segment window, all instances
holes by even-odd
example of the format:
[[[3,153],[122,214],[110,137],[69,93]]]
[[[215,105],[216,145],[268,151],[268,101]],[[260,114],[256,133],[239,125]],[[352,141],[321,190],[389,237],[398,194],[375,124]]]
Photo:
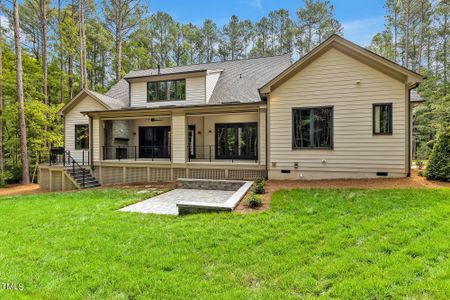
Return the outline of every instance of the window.
[[[186,100],[186,82],[184,78],[180,80],[165,81],[151,82],[147,82],[147,102],[158,101],[165,101],[182,100]]]
[[[89,148],[89,125],[85,124],[81,124],[83,125],[75,125],[75,148],[76,150],[87,149]]]
[[[317,108],[297,108],[293,109],[293,149],[302,149],[306,148],[319,149],[332,149],[333,145],[333,128],[332,124],[333,114],[333,107],[319,107]]]
[[[226,124],[215,124],[215,130],[216,134],[215,141],[216,146],[215,149],[216,153],[215,157],[218,159],[247,159],[256,160],[257,158],[258,137],[257,130],[257,123],[230,123]]]
[[[385,104],[373,104],[373,134],[378,135],[388,135],[392,134],[392,103],[387,103]]]

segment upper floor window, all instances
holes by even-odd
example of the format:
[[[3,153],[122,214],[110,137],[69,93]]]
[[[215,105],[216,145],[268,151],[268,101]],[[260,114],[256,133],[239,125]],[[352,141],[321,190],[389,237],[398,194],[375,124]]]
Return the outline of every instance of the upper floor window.
[[[151,82],[147,82],[147,102],[158,101],[186,100],[186,79],[181,79],[179,80],[163,81]]]
[[[392,134],[392,103],[386,103],[382,104],[373,104],[373,134],[378,135],[388,135]]]
[[[333,107],[317,107],[315,108],[294,108],[292,118],[293,129],[292,132],[293,149],[313,148],[316,149],[333,149]]]
[[[89,147],[89,125],[85,124],[81,124],[79,125],[75,125],[75,149],[77,150],[88,149]]]

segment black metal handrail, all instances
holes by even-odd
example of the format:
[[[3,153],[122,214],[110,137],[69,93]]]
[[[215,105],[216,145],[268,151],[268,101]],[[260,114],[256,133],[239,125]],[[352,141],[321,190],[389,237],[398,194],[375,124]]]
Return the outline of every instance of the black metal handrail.
[[[72,152],[64,150],[60,151],[60,150],[56,151],[52,148],[48,153],[48,157],[46,158],[42,155],[40,155],[40,163],[43,163],[47,160],[45,159],[49,160],[47,161],[50,166],[55,165],[65,165],[67,162],[67,158],[68,154],[70,157],[71,153]],[[89,151],[87,150],[81,150],[81,157],[77,163],[83,165],[83,166],[88,165],[90,165],[90,158]]]
[[[219,149],[215,145],[193,146],[188,145],[187,148],[188,157],[188,161],[197,160],[207,161],[211,162],[215,160],[227,160],[233,162],[237,160],[254,160],[256,163],[258,160],[258,155],[257,146],[251,147],[242,151],[235,149]]]
[[[75,176],[76,172],[77,171],[81,170],[82,174],[82,179],[81,186],[84,188],[86,185],[86,176],[88,172],[85,168],[81,167],[81,165],[71,156],[69,151],[65,151],[64,154],[64,158],[63,162],[64,168],[72,170],[72,176]]]
[[[103,146],[103,160],[115,160],[134,159],[135,161],[138,159],[150,159],[153,161],[156,159],[171,159],[171,150],[170,146],[164,145],[156,145],[152,146]]]

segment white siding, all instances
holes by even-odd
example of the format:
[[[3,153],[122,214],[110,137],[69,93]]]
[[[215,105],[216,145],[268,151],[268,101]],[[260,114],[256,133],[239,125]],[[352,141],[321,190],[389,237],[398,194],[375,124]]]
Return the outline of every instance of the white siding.
[[[181,106],[188,105],[205,104],[205,77],[195,77],[191,78],[186,78],[186,101],[162,101],[147,103],[147,82],[137,82],[131,83],[131,107],[155,107],[169,105],[174,105]]]
[[[405,162],[406,136],[405,85],[333,48],[320,57],[273,91],[269,98],[270,148],[270,163],[277,163],[271,169],[272,178],[284,178],[280,173],[281,169],[294,170],[294,162],[299,162],[299,171],[285,177],[291,179],[308,178],[308,172],[315,174],[309,178],[346,177],[355,177],[355,173],[365,174],[364,177],[376,176],[375,172],[389,172],[389,176],[400,176],[406,173]],[[334,150],[292,150],[292,107],[316,107],[319,106],[334,106]],[[372,104],[390,102],[393,106],[393,136],[373,136],[372,131]],[[357,80],[362,81],[358,86]]]
[[[218,80],[220,76],[221,72],[215,72],[217,73],[212,73],[207,75],[206,78],[206,103],[208,103],[210,99]]]
[[[184,164],[186,161],[186,140],[187,134],[186,117],[184,113],[180,114],[174,114],[172,117],[172,162],[175,164]]]
[[[73,157],[77,160],[81,160],[82,156],[83,150],[75,150],[75,125],[84,124],[89,124],[89,118],[81,114],[80,112],[85,111],[104,110],[105,108],[100,104],[89,96],[86,96],[64,115],[65,125],[65,149],[70,152]],[[94,127],[94,147],[98,140],[98,129],[96,132]],[[87,154],[85,154],[85,159],[87,159]],[[92,142],[92,139],[89,140]]]

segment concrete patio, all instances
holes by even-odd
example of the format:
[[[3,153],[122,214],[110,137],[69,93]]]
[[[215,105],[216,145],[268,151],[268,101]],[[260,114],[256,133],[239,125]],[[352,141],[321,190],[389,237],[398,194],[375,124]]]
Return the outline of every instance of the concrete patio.
[[[200,212],[223,211],[232,211],[250,188],[253,182],[238,181],[214,180],[182,179],[178,181],[178,188],[168,192],[123,208],[118,211],[127,212],[132,212],[150,214],[177,215]]]

